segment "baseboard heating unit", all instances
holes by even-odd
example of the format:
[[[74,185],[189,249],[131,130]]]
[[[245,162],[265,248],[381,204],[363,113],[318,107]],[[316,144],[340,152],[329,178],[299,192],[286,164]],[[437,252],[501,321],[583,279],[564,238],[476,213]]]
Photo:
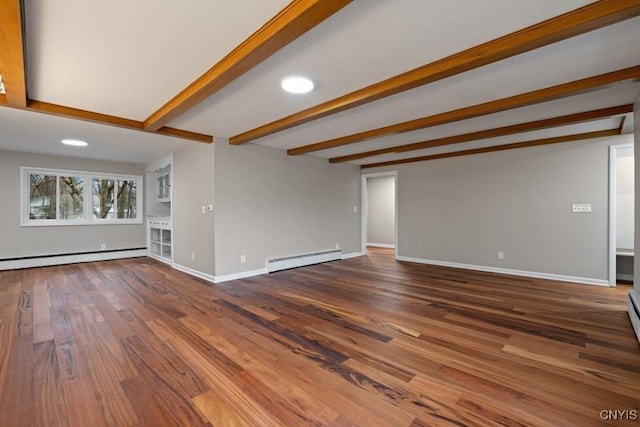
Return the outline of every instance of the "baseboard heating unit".
[[[628,311],[634,330],[639,341],[640,341],[640,299],[637,295],[636,291],[633,290],[629,292],[627,301]]]
[[[268,260],[267,265],[267,269],[269,273],[278,271],[288,269],[321,263],[342,259],[342,249],[335,249],[313,253],[298,255]]]

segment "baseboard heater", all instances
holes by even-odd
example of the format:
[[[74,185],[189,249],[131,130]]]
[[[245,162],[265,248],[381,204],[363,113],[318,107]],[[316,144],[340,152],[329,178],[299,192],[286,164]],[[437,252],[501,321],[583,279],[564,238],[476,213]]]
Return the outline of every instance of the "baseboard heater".
[[[278,271],[288,269],[321,263],[342,259],[342,249],[334,249],[331,250],[292,256],[268,260],[267,265],[267,269],[269,273]]]
[[[637,291],[633,290],[629,292],[627,301],[628,311],[631,321],[634,330],[639,341],[640,341],[640,297],[637,297]]]

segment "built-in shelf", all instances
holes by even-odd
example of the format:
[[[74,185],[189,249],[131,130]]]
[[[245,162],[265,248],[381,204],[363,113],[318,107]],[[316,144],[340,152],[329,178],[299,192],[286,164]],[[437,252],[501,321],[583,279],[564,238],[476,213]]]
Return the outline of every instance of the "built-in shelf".
[[[149,255],[160,260],[168,263],[172,263],[172,223],[170,218],[148,218]]]
[[[146,185],[147,193],[146,199],[147,217],[147,239],[148,255],[154,258],[167,263],[172,264],[172,244],[173,240],[172,229],[171,209],[172,201],[172,172],[173,156],[171,155],[159,159],[147,165]]]

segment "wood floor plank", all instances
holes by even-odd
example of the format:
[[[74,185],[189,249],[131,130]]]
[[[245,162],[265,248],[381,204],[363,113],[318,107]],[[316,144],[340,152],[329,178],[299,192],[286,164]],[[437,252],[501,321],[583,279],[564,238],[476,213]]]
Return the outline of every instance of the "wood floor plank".
[[[79,426],[272,425],[359,426],[492,426],[496,425],[579,426],[611,425],[601,419],[601,410],[640,410],[640,347],[625,311],[628,285],[606,288],[395,261],[392,250],[375,248],[365,256],[212,285],[148,258],[128,259],[0,272],[0,426],[14,427],[46,425]],[[611,422],[618,426],[637,425],[637,420],[624,419]]]
[[[249,427],[253,424],[246,420],[229,404],[227,400],[220,396],[214,390],[209,391],[193,398],[192,400],[205,417],[213,426],[228,427]]]
[[[77,378],[64,382],[63,386],[65,398],[66,410],[68,415],[69,427],[84,427],[89,426],[102,427],[106,427],[109,419],[103,411],[94,393],[94,389],[88,379],[84,378]]]
[[[33,345],[34,357],[34,363],[32,381],[32,392],[34,396],[36,423],[39,426],[58,426],[65,427],[69,425],[69,417],[66,411],[65,398],[61,377],[58,372],[59,367],[56,354],[54,341],[52,340],[37,343]]]
[[[132,405],[141,426],[168,427],[175,425],[174,418],[168,413],[168,409],[156,398],[156,393],[147,381],[140,376],[136,376],[120,382],[122,387]]]

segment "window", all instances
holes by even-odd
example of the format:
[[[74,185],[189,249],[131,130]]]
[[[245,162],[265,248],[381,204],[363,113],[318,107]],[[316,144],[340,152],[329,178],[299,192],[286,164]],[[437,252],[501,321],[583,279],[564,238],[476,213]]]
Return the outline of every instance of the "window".
[[[23,226],[113,224],[142,223],[142,176],[129,176],[73,171],[66,171],[30,168],[21,167],[22,185],[21,222]]]

